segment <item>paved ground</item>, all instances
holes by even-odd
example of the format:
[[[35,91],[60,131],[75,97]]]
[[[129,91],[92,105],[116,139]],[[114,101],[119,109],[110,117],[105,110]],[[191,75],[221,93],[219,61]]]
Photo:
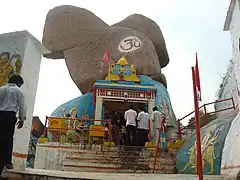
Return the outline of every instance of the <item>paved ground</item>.
[[[69,172],[65,171],[45,170],[31,169],[27,169],[23,171],[17,170],[13,170],[9,171],[9,175],[18,175],[18,177],[23,176],[20,178],[15,178],[18,179],[27,179],[33,176],[37,179],[42,179],[40,178],[36,178],[42,176],[43,179],[72,179],[76,179],[101,180],[99,179],[106,180],[130,180],[181,180],[198,180],[198,177],[194,175],[173,174],[124,174],[104,173],[100,173],[80,172]],[[204,176],[204,180],[232,180],[232,178],[220,176]],[[28,178],[25,177],[28,176]],[[48,177],[50,178],[45,178]]]

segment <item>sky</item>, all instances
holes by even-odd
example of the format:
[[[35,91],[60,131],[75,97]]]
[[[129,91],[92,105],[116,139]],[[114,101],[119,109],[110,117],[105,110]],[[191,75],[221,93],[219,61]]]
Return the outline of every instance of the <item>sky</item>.
[[[149,1],[125,0],[118,1],[108,0],[101,1],[95,0],[89,0],[85,1],[77,0],[43,0],[39,1],[25,0],[9,0],[1,2],[1,7],[0,16],[1,23],[0,34],[8,32],[23,30],[27,30],[34,36],[41,41],[46,16],[49,10],[60,5],[72,5],[85,8],[91,11],[110,25],[117,22],[134,13],[142,14],[154,20],[160,27],[164,36],[170,59],[170,64],[161,71],[167,76],[168,87],[168,91],[170,95],[173,108],[177,117],[180,118],[194,109],[193,102],[191,67],[195,65],[195,53],[198,53],[203,102],[210,102],[216,100],[216,93],[221,82],[221,77],[226,71],[228,62],[232,57],[230,38],[229,32],[223,32],[223,26],[230,0],[147,0]],[[54,60],[42,58],[38,88],[34,111],[34,115],[38,115],[42,121],[46,115],[50,115],[59,105],[81,95],[80,92],[73,82],[70,77],[64,60]]]

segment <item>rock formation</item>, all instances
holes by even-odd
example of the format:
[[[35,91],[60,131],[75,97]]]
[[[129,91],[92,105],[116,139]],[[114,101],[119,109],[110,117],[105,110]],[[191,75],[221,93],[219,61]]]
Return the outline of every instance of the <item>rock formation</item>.
[[[70,74],[73,80],[83,94],[89,91],[96,80],[105,78],[108,69],[101,70],[101,60],[107,48],[109,50],[112,60],[117,60],[124,55],[128,60],[130,64],[135,64],[136,68],[138,74],[147,75],[151,75],[154,80],[161,82],[166,86],[166,78],[161,72],[161,67],[165,67],[169,61],[168,55],[163,36],[159,27],[155,22],[148,18],[138,14],[131,15],[122,21],[111,26],[107,24],[91,12],[85,9],[72,6],[59,6],[49,11],[46,20],[43,35],[43,44],[52,52],[43,56],[55,59],[65,58],[66,62]]]

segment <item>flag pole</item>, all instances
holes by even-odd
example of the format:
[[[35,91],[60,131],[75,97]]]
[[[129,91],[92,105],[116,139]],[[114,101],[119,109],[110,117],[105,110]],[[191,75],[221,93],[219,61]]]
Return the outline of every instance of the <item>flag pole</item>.
[[[199,180],[203,180],[202,163],[201,145],[201,141],[200,128],[200,123],[199,108],[197,92],[196,85],[196,78],[195,74],[194,67],[192,67],[192,72],[193,88],[194,101],[195,111],[195,119],[196,135],[197,151],[197,173],[199,177]]]

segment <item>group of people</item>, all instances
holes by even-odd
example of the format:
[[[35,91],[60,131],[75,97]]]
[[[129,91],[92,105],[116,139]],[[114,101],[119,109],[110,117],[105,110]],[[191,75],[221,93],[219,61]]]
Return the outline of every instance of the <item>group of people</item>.
[[[153,124],[153,141],[157,142],[159,134],[159,129],[161,125],[162,117],[161,113],[158,111],[157,107],[153,107],[153,112],[150,117],[145,108],[139,108],[137,113],[134,109],[132,105],[130,105],[128,110],[124,112],[124,116],[122,119],[118,112],[113,112],[111,116],[112,133],[112,137],[115,144],[116,145],[138,146],[140,146],[144,147],[145,143],[149,141],[149,133],[150,120]],[[123,131],[120,135],[120,133],[122,129],[126,129],[125,134]]]
[[[20,88],[23,84],[24,83],[23,78],[19,75],[14,75],[9,78],[8,84],[0,87],[0,142],[1,146],[0,151],[0,177],[5,166],[8,169],[13,169],[12,160],[13,142],[13,138],[15,127],[16,124],[18,129],[20,129],[23,127],[25,119],[26,119],[26,111],[25,98],[23,93],[21,89]]]

